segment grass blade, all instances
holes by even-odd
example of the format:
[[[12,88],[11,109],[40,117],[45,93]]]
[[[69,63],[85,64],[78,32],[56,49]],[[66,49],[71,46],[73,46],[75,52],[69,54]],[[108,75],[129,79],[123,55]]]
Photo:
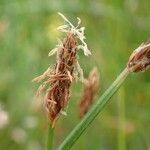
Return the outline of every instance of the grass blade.
[[[127,68],[125,68],[122,72],[112,84],[98,100],[89,111],[85,116],[77,125],[66,138],[63,142],[58,149],[61,150],[67,150],[71,148],[76,141],[81,135],[85,130],[92,122],[95,118],[103,109],[107,103],[110,99],[115,93],[119,88],[126,78],[128,76],[129,72]]]

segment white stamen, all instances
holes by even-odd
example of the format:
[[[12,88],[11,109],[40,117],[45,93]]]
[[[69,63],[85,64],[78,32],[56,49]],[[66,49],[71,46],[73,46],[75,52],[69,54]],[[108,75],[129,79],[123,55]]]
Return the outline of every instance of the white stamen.
[[[67,113],[66,112],[61,110],[60,113],[65,116],[67,116]]]
[[[63,14],[59,13],[58,14],[69,24],[67,25],[63,25],[57,28],[59,31],[64,32],[71,32],[75,35],[76,35],[79,40],[80,40],[82,44],[77,47],[83,50],[85,55],[87,56],[91,54],[90,50],[89,50],[85,41],[84,40],[86,39],[84,35],[84,33],[85,27],[78,28],[81,23],[81,19],[79,18],[77,18],[78,22],[76,27],[74,26],[73,25]]]
[[[49,52],[48,56],[50,56],[56,53],[58,49],[59,48],[55,48],[53,49]]]

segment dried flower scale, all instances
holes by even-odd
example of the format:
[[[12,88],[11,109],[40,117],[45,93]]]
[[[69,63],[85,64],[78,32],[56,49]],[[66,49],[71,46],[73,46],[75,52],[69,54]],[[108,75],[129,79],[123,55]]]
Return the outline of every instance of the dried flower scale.
[[[135,49],[131,55],[127,64],[127,69],[128,67],[129,71],[134,72],[138,72],[146,70],[149,70],[150,68],[150,41],[143,43],[136,49]]]
[[[83,73],[81,68],[77,60],[77,51],[79,48],[83,50],[85,55],[87,55],[91,54],[87,47],[87,45],[84,40],[85,39],[84,32],[84,28],[79,28],[79,26],[81,22],[81,21],[78,17],[78,23],[77,27],[75,27],[69,22],[65,16],[60,13],[58,14],[65,20],[67,24],[59,27],[57,29],[63,32],[66,32],[66,37],[61,41],[60,39],[58,45],[54,49],[50,51],[49,56],[53,55],[53,54],[57,53],[56,59],[56,63],[53,68],[49,68],[40,76],[32,80],[38,82],[43,80],[43,82],[37,91],[37,95],[39,95],[48,85],[49,87],[44,98],[44,102],[47,114],[47,115],[53,126],[58,118],[60,114],[60,113],[65,114],[64,109],[65,107],[68,103],[70,95],[70,89],[71,83],[74,79],[78,78],[83,79]],[[81,45],[78,44],[78,38],[81,43]]]
[[[98,73],[97,68],[94,68],[90,73],[88,78],[84,80],[84,88],[82,97],[79,103],[79,115],[81,119],[86,113],[87,113],[94,101],[96,95],[98,91],[99,85],[99,77]]]

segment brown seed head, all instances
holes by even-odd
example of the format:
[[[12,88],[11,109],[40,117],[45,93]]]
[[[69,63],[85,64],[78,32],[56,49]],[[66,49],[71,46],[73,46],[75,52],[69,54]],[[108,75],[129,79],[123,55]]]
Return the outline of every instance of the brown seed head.
[[[134,72],[138,72],[146,70],[149,70],[150,68],[150,41],[143,43],[136,49],[135,49],[131,55],[127,64],[127,69],[128,67],[129,71]]]
[[[37,95],[39,95],[47,86],[48,88],[44,98],[46,112],[49,119],[53,126],[58,118],[60,114],[60,113],[65,114],[64,111],[65,106],[67,105],[69,100],[70,94],[70,89],[71,83],[75,78],[79,78],[82,79],[83,74],[82,69],[81,69],[76,57],[77,50],[80,48],[83,50],[85,55],[89,55],[90,53],[84,40],[85,39],[84,32],[84,28],[78,28],[81,21],[78,17],[78,26],[76,27],[75,27],[68,21],[66,17],[59,13],[62,17],[68,24],[66,25],[60,26],[58,29],[61,31],[66,33],[66,37],[61,41],[59,41],[58,45],[54,49],[50,51],[49,56],[54,55],[52,54],[57,53],[55,66],[53,68],[49,68],[40,76],[32,80],[33,82],[36,81],[38,82],[43,81],[43,82],[40,86],[37,91]],[[83,45],[77,45],[77,39],[79,39],[82,44]]]
[[[63,47],[58,48],[57,57],[57,62],[54,71],[54,76],[55,77],[51,78],[50,85],[51,85],[47,92],[45,96],[45,104],[49,119],[53,122],[57,119],[59,114],[64,108],[67,104],[69,99],[69,90],[73,77],[74,79],[73,74],[74,68],[76,61],[76,40],[73,34],[69,33],[68,33],[66,38],[64,39],[63,43]]]
[[[85,79],[84,82],[84,88],[82,97],[79,103],[79,115],[81,118],[86,114],[93,103],[94,101],[94,99],[98,91],[99,85],[99,79],[98,72],[96,68],[94,68],[90,73],[88,79]]]
[[[53,69],[49,69],[49,68],[40,76],[32,80],[35,81],[40,81],[45,80],[38,89],[37,91],[37,95],[38,95],[46,88],[47,84],[49,87],[45,95],[45,106],[48,118],[49,118],[53,125],[59,116],[59,115],[63,110],[67,104],[69,99],[69,95],[70,91],[69,91],[71,83],[74,78],[73,72],[74,72],[75,65],[77,62],[76,56],[77,44],[75,36],[71,33],[69,32],[62,42],[62,46],[58,47],[57,50],[56,63]]]

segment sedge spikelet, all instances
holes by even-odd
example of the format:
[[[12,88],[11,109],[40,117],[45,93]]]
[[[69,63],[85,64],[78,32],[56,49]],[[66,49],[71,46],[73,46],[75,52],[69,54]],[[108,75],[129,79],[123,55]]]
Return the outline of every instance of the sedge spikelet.
[[[84,33],[84,29],[82,28],[78,28],[78,27],[81,22],[81,21],[78,17],[78,25],[75,27],[71,24],[65,16],[60,13],[59,14],[67,23],[68,24],[59,27],[58,30],[59,30],[66,33],[66,34],[65,38],[61,41],[60,39],[58,45],[54,49],[50,51],[49,56],[50,56],[56,53],[56,63],[53,68],[49,68],[41,75],[32,80],[33,81],[43,81],[43,82],[39,87],[37,91],[37,95],[39,95],[47,86],[48,88],[44,97],[44,103],[47,115],[54,128],[54,126],[56,121],[61,113],[66,114],[64,111],[65,107],[68,103],[70,95],[70,87],[73,80],[77,78],[83,79],[83,72],[80,66],[76,56],[77,56],[77,51],[79,48],[83,50],[85,55],[89,55],[90,53],[84,40],[85,38]],[[81,43],[81,45],[78,44],[78,38]]]
[[[90,73],[88,78],[84,80],[84,88],[82,97],[79,103],[79,115],[81,119],[86,113],[87,113],[94,101],[96,95],[98,91],[99,85],[99,77],[98,73],[97,68],[94,68]]]
[[[135,49],[131,55],[127,64],[127,68],[128,68],[130,72],[138,72],[148,70],[150,69],[150,41],[143,43],[136,49]]]

